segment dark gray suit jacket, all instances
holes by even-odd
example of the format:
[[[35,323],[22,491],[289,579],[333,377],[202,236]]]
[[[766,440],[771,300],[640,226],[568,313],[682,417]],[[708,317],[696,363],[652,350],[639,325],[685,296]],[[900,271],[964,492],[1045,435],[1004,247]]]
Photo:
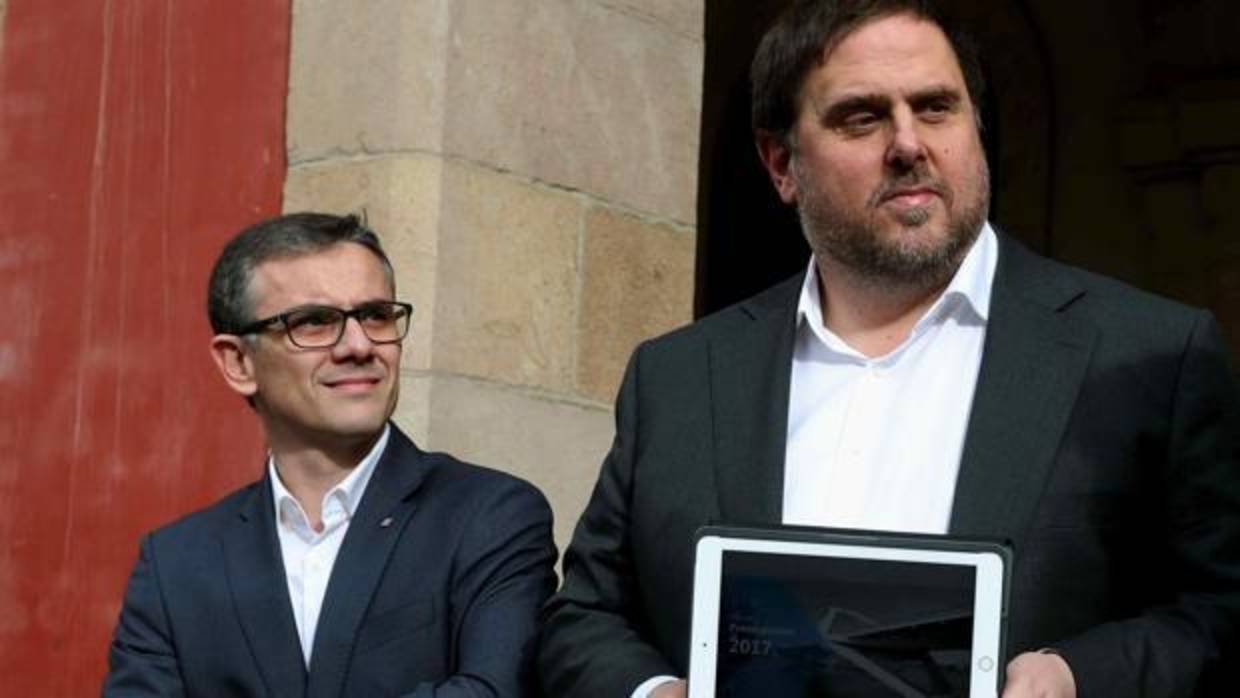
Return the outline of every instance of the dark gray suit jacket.
[[[290,605],[276,529],[270,482],[265,478],[209,507],[147,535],[129,584],[109,655],[110,671],[103,689],[104,696],[310,696],[514,697],[530,694],[537,611],[555,586],[551,512],[540,491],[515,477],[460,462],[444,454],[422,452],[395,426],[346,534],[330,577],[317,628],[309,671],[305,666]]]
[[[1240,415],[1225,348],[1211,316],[1041,258],[1002,236],[987,336],[962,458],[950,528],[952,534],[1009,539],[1015,546],[1008,653],[1053,646],[1070,662],[1081,696],[1191,696],[1201,671],[1235,635],[1240,594]],[[703,523],[778,524],[781,518],[786,429],[799,276],[728,310],[638,347],[617,398],[617,435],[564,560],[564,586],[546,607],[539,666],[545,693],[558,698],[626,696],[643,680],[657,674],[686,675],[694,533]]]

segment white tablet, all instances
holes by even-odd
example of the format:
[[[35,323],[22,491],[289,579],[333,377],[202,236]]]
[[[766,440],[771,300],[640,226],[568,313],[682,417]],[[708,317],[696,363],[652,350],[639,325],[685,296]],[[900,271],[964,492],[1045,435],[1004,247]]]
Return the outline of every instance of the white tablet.
[[[753,529],[710,527],[700,530],[696,549],[688,698],[823,698],[938,697],[993,698],[999,695],[1002,679],[1009,549],[998,543],[940,537],[797,528]]]

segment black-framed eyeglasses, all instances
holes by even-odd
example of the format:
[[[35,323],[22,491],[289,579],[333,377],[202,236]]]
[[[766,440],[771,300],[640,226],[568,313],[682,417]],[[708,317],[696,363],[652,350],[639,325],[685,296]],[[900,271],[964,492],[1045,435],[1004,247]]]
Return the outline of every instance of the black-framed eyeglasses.
[[[399,342],[407,335],[413,308],[410,303],[391,301],[376,301],[362,304],[350,310],[345,310],[331,306],[315,305],[301,306],[277,315],[249,323],[238,330],[237,335],[255,334],[273,325],[281,325],[294,345],[304,348],[326,348],[334,346],[342,338],[348,318],[355,319],[368,339],[375,344],[386,344]]]

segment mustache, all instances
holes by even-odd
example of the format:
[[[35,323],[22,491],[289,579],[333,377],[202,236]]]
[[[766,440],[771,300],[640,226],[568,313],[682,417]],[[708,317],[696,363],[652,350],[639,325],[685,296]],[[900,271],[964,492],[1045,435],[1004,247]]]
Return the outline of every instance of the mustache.
[[[941,179],[932,175],[923,169],[915,169],[907,172],[885,178],[870,196],[868,202],[870,206],[877,206],[885,201],[910,190],[923,190],[932,192],[945,200],[950,197],[951,188]]]

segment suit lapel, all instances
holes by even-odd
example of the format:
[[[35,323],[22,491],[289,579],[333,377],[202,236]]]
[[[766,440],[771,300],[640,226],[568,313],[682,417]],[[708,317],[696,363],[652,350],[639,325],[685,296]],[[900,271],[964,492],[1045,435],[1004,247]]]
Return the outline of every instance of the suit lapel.
[[[1053,264],[1036,257],[1002,236],[999,265],[995,280],[985,346],[960,467],[950,528],[952,534],[997,537],[1020,541],[1036,505],[1074,405],[1092,351],[1096,330],[1091,324],[1076,319],[1067,309],[1084,291]]]
[[[254,487],[238,511],[235,528],[222,537],[228,582],[240,623],[258,668],[272,696],[302,696],[305,688],[306,669],[289,599],[283,563],[275,527],[275,516],[269,480],[265,479]]]
[[[742,305],[738,310],[745,325],[712,341],[709,350],[716,473],[720,512],[723,522],[738,524],[778,524],[782,519],[784,468],[790,378],[795,328],[797,298],[803,281],[803,275],[786,281]]]
[[[425,479],[427,471],[422,463],[421,452],[393,425],[387,447],[379,462],[347,531],[331,573],[316,631],[306,696],[311,698],[341,695],[356,639],[364,617],[396,544],[416,507],[413,495]]]

